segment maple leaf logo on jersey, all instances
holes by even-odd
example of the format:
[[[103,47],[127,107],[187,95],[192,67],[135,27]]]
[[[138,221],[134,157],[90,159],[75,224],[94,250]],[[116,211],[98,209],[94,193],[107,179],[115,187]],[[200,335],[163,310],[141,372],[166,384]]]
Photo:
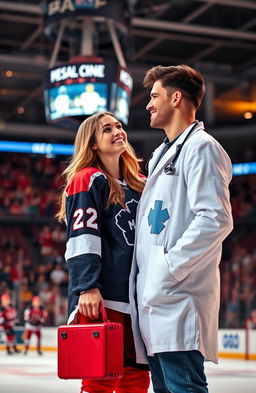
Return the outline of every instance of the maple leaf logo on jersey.
[[[139,202],[133,199],[126,203],[126,209],[122,209],[115,217],[115,221],[118,228],[122,231],[124,238],[126,242],[129,246],[133,246],[134,245],[135,223],[136,212],[138,203]]]

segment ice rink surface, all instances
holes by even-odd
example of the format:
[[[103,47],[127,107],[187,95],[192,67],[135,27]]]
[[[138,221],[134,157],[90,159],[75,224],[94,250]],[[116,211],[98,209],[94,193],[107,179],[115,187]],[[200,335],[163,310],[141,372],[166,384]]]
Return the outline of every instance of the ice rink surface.
[[[21,354],[9,356],[3,351],[0,351],[0,393],[79,393],[80,385],[80,381],[76,380],[60,380],[56,374],[57,365],[56,358],[56,352],[46,352],[40,357],[34,350],[25,356]],[[256,361],[233,360],[221,359],[219,365],[215,365],[211,363],[206,363],[206,369],[209,385],[209,393],[256,393]],[[152,388],[149,393],[153,393]]]

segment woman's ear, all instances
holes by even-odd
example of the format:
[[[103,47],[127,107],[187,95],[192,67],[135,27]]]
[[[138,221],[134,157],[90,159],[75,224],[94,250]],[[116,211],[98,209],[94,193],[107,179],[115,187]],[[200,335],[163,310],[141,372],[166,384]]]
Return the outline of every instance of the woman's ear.
[[[91,150],[97,150],[97,146],[96,143],[94,143],[91,148],[93,149]]]

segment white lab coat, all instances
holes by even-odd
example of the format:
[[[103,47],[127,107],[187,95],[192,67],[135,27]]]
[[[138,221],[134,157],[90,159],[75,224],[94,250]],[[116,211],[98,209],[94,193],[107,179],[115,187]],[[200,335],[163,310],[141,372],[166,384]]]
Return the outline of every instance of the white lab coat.
[[[151,356],[155,353],[174,351],[199,350],[205,358],[217,363],[217,337],[220,290],[219,263],[221,258],[222,242],[231,231],[233,227],[228,187],[232,176],[232,167],[229,157],[217,141],[204,131],[203,123],[200,122],[184,144],[176,164],[175,175],[164,174],[164,167],[174,157],[177,145],[182,143],[191,128],[189,126],[158,162],[164,147],[164,142],[156,149],[149,164],[149,175],[137,211],[136,238],[130,281],[130,299],[132,320],[138,362],[145,362],[146,358],[142,338],[146,347],[147,354]]]

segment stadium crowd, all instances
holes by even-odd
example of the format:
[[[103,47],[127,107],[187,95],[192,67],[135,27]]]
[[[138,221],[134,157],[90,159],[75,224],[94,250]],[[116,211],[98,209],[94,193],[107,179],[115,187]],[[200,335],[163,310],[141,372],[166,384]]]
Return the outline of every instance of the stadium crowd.
[[[56,211],[57,195],[57,191],[60,186],[60,176],[64,167],[63,159],[61,159],[37,155],[7,153],[1,155],[0,170],[0,215],[7,213],[15,215],[31,214],[32,215],[53,217]]]
[[[7,292],[11,294],[19,314],[20,323],[24,324],[23,311],[31,302],[33,295],[39,295],[44,306],[49,314],[45,324],[49,326],[58,325],[66,322],[67,312],[67,274],[66,263],[64,259],[66,235],[64,226],[58,224],[54,218],[58,204],[58,191],[62,183],[60,177],[65,165],[65,158],[36,155],[7,153],[1,154],[0,165],[0,294]],[[235,224],[235,228],[224,244],[223,256],[221,264],[221,299],[220,328],[241,328],[245,326],[245,321],[256,309],[256,246],[255,242],[256,234],[255,228],[256,216],[256,175],[234,177],[231,184],[231,200]],[[14,223],[13,216],[20,219]],[[30,221],[26,221],[26,217],[30,217]]]
[[[34,232],[31,232],[32,239],[25,238],[22,232],[22,228],[5,227],[1,232],[1,237],[0,246],[1,250],[0,257],[0,294],[8,292],[10,293],[18,311],[20,321],[23,323],[23,313],[25,309],[31,302],[33,296],[38,294],[48,313],[46,324],[50,326],[58,325],[66,321],[67,309],[67,274],[66,263],[64,259],[65,245],[65,231],[58,225],[52,228],[47,225],[33,228]],[[15,237],[9,235],[15,232]]]

